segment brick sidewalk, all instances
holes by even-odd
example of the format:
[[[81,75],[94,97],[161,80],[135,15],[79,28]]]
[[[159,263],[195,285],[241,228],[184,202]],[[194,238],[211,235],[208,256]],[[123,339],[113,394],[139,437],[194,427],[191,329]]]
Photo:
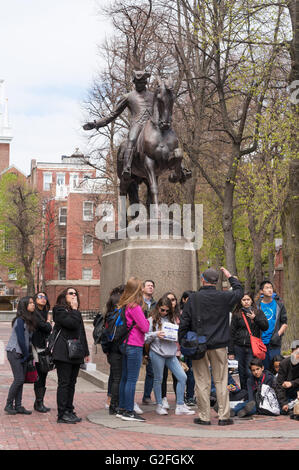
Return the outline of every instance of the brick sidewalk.
[[[51,407],[51,413],[41,414],[34,411],[30,416],[9,416],[3,410],[6,400],[9,387],[12,381],[12,374],[6,356],[4,364],[0,364],[0,450],[134,450],[138,451],[145,450],[243,450],[299,450],[299,423],[283,416],[275,417],[257,417],[252,420],[235,420],[235,425],[221,428],[217,425],[217,414],[212,411],[212,424],[207,430],[193,424],[193,416],[174,416],[174,395],[169,393],[169,400],[172,408],[168,416],[158,416],[152,407],[144,407],[146,423],[150,432],[140,432],[137,427],[131,426],[132,430],[124,429],[124,422],[114,417],[108,420],[109,427],[89,421],[86,417],[98,414],[105,418],[103,422],[107,421],[108,411],[103,411],[106,398],[106,394],[82,379],[78,379],[75,397],[76,413],[84,420],[76,425],[56,424],[56,371],[49,373],[47,382],[46,405]],[[34,394],[32,384],[24,385],[23,404],[27,409],[33,409]],[[6,344],[11,331],[9,323],[0,323],[0,340]],[[136,396],[139,404],[143,394],[138,392]],[[175,435],[167,436],[167,429],[172,430]],[[282,437],[272,437],[279,430]],[[163,434],[155,433],[163,428]]]

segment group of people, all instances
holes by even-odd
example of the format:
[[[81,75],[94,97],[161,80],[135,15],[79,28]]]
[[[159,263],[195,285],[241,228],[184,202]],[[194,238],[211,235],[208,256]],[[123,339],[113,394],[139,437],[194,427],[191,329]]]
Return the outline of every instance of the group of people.
[[[78,291],[74,288],[70,287],[63,290],[58,297],[51,316],[49,302],[45,292],[39,292],[32,297],[28,296],[21,298],[18,304],[16,317],[12,320],[12,332],[6,347],[7,355],[13,374],[14,379],[9,389],[6,405],[4,409],[9,415],[22,414],[28,415],[33,412],[22,406],[23,385],[25,381],[28,364],[34,361],[36,367],[38,379],[34,384],[35,399],[34,408],[37,412],[44,413],[49,412],[50,408],[46,407],[44,402],[46,390],[47,373],[40,366],[39,355],[45,351],[49,336],[53,335],[55,345],[52,356],[56,367],[58,380],[57,397],[58,423],[74,423],[82,421],[75,413],[73,404],[76,382],[81,362],[89,362],[89,352],[84,325],[80,311],[80,300]],[[82,356],[76,359],[70,358],[68,350],[67,340],[79,339],[82,346]]]
[[[107,306],[107,314],[115,307],[125,307],[128,328],[133,325],[126,344],[120,346],[114,345],[114,351],[107,354],[110,370],[107,407],[110,414],[125,420],[144,421],[143,412],[135,400],[135,390],[142,362],[146,360],[146,372],[142,405],[156,404],[156,412],[160,415],[167,415],[169,408],[167,397],[167,384],[168,370],[172,372],[174,390],[176,395],[175,415],[190,415],[196,413],[190,408],[197,403],[199,417],[194,419],[194,423],[202,425],[211,425],[210,413],[212,405],[218,413],[220,426],[233,424],[232,416],[242,417],[261,412],[257,407],[256,395],[260,385],[264,383],[272,387],[276,392],[282,414],[292,414],[292,409],[299,390],[299,341],[292,341],[292,355],[285,358],[281,355],[282,338],[287,326],[287,316],[285,307],[274,291],[271,281],[264,281],[261,285],[258,297],[256,301],[250,293],[245,293],[239,280],[230,274],[225,268],[220,268],[232,287],[225,291],[217,290],[216,286],[220,273],[213,269],[205,270],[201,276],[201,289],[196,292],[184,292],[179,304],[174,292],[167,292],[156,302],[153,297],[155,283],[151,280],[141,281],[132,277],[125,286],[119,286],[112,291]],[[203,358],[196,359],[181,355],[180,343],[188,331],[205,334],[207,349]],[[263,361],[253,356],[250,339],[250,335],[261,338],[266,347],[266,356]],[[178,342],[171,341],[165,338],[164,322],[178,324]],[[228,359],[236,359],[238,363],[239,383],[235,382],[228,369]],[[153,389],[156,402],[150,398]],[[240,402],[234,408],[232,401]]]
[[[118,344],[112,341],[105,351],[110,368],[108,391],[109,401],[106,405],[110,414],[123,420],[144,422],[143,411],[135,401],[135,393],[142,363],[146,363],[146,372],[142,405],[155,404],[157,415],[168,415],[170,407],[167,398],[167,385],[169,370],[172,374],[173,388],[176,398],[175,415],[194,415],[193,406],[198,405],[198,417],[193,419],[195,424],[210,425],[211,406],[217,411],[220,426],[233,424],[232,414],[242,417],[259,412],[256,395],[261,384],[269,385],[275,390],[282,414],[293,415],[292,410],[299,391],[299,340],[292,341],[292,354],[285,358],[281,355],[282,337],[287,327],[287,315],[284,305],[274,293],[271,282],[263,281],[257,301],[248,293],[244,293],[241,283],[226,268],[220,268],[232,287],[225,291],[216,289],[220,272],[209,268],[201,274],[201,287],[197,292],[189,291],[184,292],[179,302],[174,292],[166,292],[158,301],[154,300],[155,283],[151,280],[142,281],[132,276],[125,285],[114,287],[106,305],[105,321],[116,309],[124,311],[128,333],[124,342]],[[14,378],[9,390],[5,411],[9,414],[32,414],[22,404],[22,393],[28,364],[34,359],[39,378],[34,384],[35,399],[34,408],[37,412],[45,413],[51,410],[44,404],[47,374],[40,368],[39,357],[46,350],[49,334],[52,339],[52,357],[56,367],[58,379],[57,396],[58,423],[76,424],[82,420],[75,414],[74,403],[75,386],[81,363],[89,361],[89,352],[84,325],[80,311],[80,300],[78,290],[69,286],[58,297],[51,316],[49,302],[45,292],[39,292],[32,297],[24,297],[18,302],[17,314],[12,323],[12,332],[6,348],[8,360],[11,366]],[[189,331],[205,337],[206,350],[202,357],[182,356],[179,346]],[[250,339],[250,335],[261,338],[267,349],[266,356],[263,361],[253,356]],[[80,340],[82,355],[74,359],[70,355],[68,344],[72,340]],[[237,359],[240,384],[235,382],[228,369],[228,359]],[[177,338],[165,335],[169,325],[178,332]],[[241,402],[235,407],[231,407],[231,400]],[[155,402],[150,397],[154,390]]]

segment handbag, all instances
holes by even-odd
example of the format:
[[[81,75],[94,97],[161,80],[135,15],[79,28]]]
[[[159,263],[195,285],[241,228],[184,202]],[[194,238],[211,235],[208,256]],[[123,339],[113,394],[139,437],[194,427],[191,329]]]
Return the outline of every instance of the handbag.
[[[38,359],[39,367],[42,373],[46,374],[47,373],[55,368],[55,366],[52,355],[47,349],[45,351],[41,352],[38,353]]]
[[[79,339],[68,339],[67,341],[66,339],[67,345],[69,358],[70,360],[83,359],[84,357],[84,349],[82,344]]]
[[[253,356],[258,358],[262,360],[264,360],[266,356],[267,348],[260,338],[253,336],[250,328],[244,313],[242,313],[243,318],[248,331],[250,336],[250,340]]]
[[[34,361],[29,361],[27,365],[27,369],[26,371],[24,383],[34,383],[38,381],[38,375],[36,367]]]

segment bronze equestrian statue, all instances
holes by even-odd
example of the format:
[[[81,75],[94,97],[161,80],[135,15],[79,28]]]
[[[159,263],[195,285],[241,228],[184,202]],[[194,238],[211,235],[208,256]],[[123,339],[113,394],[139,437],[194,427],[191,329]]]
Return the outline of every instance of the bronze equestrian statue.
[[[131,113],[132,121],[127,140],[120,145],[118,152],[117,170],[120,181],[120,195],[129,195],[130,203],[139,203],[138,185],[144,182],[148,188],[148,202],[158,207],[158,178],[161,173],[167,170],[173,170],[168,181],[184,183],[191,176],[191,172],[183,167],[183,152],[178,146],[178,139],[171,127],[174,98],[173,97],[173,88],[171,80],[163,81],[159,79],[157,88],[153,94],[146,87],[148,78],[150,74],[144,71],[134,71],[133,78],[135,89],[121,98],[111,115],[96,121],[87,123],[82,127],[86,130],[102,127],[110,123],[128,107]]]

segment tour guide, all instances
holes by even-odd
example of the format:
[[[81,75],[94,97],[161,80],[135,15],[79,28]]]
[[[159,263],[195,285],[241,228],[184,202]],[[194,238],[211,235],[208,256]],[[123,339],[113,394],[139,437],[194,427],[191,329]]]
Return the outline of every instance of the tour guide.
[[[227,388],[228,378],[228,370],[227,347],[229,343],[229,316],[235,304],[240,301],[243,296],[243,289],[237,278],[231,276],[228,270],[222,267],[221,270],[228,279],[233,290],[221,291],[216,289],[216,285],[220,274],[215,270],[210,268],[203,272],[201,278],[202,287],[195,293],[191,294],[187,302],[184,307],[180,321],[179,332],[179,341],[185,336],[188,331],[192,331],[197,332],[198,317],[200,317],[202,323],[203,333],[206,337],[207,346],[207,350],[203,358],[198,360],[192,360],[192,365],[196,388],[197,401],[199,412],[199,418],[194,419],[194,423],[204,425],[210,425],[210,406],[211,372],[208,366],[211,366],[218,404],[219,425],[223,426],[234,423],[230,416],[229,393]]]

